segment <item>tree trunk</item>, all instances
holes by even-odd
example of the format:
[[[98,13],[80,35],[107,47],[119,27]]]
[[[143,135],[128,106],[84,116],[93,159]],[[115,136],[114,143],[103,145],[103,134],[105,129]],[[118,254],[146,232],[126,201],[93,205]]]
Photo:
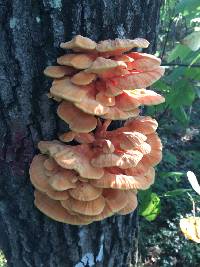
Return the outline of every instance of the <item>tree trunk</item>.
[[[135,263],[134,255],[136,255],[136,213],[125,216],[115,216],[101,222],[93,223],[88,226],[76,227],[55,222],[42,214],[33,206],[33,189],[29,179],[28,171],[30,163],[37,150],[37,144],[39,140],[51,140],[56,138],[59,131],[66,129],[66,125],[62,124],[56,116],[56,104],[49,100],[46,95],[50,87],[50,81],[43,76],[43,69],[48,65],[55,64],[56,58],[63,53],[59,47],[59,42],[69,40],[77,33],[91,38],[95,41],[118,37],[125,38],[143,37],[151,41],[150,52],[155,50],[157,27],[159,23],[159,12],[161,0],[55,0],[0,0],[0,152],[0,246],[6,255],[9,267],[82,267],[86,266],[109,267],[126,267]]]

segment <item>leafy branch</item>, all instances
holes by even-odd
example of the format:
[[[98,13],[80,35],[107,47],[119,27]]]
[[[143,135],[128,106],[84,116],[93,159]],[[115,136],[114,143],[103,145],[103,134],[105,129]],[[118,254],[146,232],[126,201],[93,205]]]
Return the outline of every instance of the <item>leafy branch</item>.
[[[199,68],[200,66],[200,64],[195,64],[193,65],[181,63],[163,63],[162,66],[175,66],[186,67],[190,67],[188,68],[192,67],[195,68]]]

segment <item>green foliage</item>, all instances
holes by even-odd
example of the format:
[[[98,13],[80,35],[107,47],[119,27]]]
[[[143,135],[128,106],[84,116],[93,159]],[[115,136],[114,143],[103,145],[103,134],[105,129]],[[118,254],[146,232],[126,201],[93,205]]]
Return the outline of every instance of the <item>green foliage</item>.
[[[170,178],[170,177],[174,178],[176,182],[180,182],[181,177],[186,174],[182,172],[160,172],[159,175],[160,173],[160,178]]]
[[[195,202],[197,207],[200,207],[200,198],[191,187],[186,176],[186,171],[191,170],[196,174],[197,178],[200,177],[200,116],[199,118],[200,110],[200,4],[199,0],[164,0],[164,4],[161,10],[161,24],[159,36],[158,51],[155,53],[162,58],[162,64],[166,69],[165,76],[153,85],[153,89],[165,96],[166,102],[160,105],[146,108],[146,113],[158,119],[160,135],[164,145],[163,155],[163,159],[156,172],[156,182],[151,189],[139,192],[139,213],[141,216],[141,254],[144,261],[149,262],[149,255],[154,247],[159,247],[158,255],[152,255],[152,266],[168,267],[169,266],[198,267],[200,260],[200,246],[191,241],[189,241],[180,233],[179,224],[180,218],[191,214],[192,206],[191,200],[188,196],[188,192]],[[197,216],[200,216],[200,208],[197,212]]]
[[[154,221],[160,212],[161,208],[160,202],[160,199],[156,193],[151,192],[151,191],[149,188],[148,190],[142,191],[139,192],[139,200],[141,203],[139,207],[139,214],[144,217],[149,221]]]
[[[163,161],[166,161],[164,162],[171,164],[169,165],[175,166],[177,163],[177,159],[175,155],[173,154],[168,150],[167,150],[163,152],[164,154]]]
[[[193,103],[199,99],[200,93],[200,28],[200,5],[199,0],[183,0],[177,1],[169,0],[171,1],[166,1],[161,13],[162,30],[160,36],[160,42],[157,54],[162,56],[163,64],[166,68],[166,72],[164,77],[153,86],[166,97],[166,102],[158,107],[148,109],[151,115],[155,115],[161,118],[163,113],[173,117],[183,128],[189,125],[190,119],[190,110],[192,107]],[[171,31],[175,32],[174,36],[171,35]]]
[[[190,150],[192,151],[187,152],[189,151],[183,151],[182,154],[183,156],[188,157],[188,160],[191,166],[192,163],[193,168],[197,170],[200,170],[200,155],[199,151]]]
[[[181,60],[185,59],[188,55],[189,53],[190,55],[191,51],[186,45],[178,44],[177,44],[174,49],[172,49],[169,53],[167,60],[168,64],[169,63],[179,58]]]
[[[182,43],[188,47],[193,51],[197,51],[200,47],[200,31],[198,30],[196,31],[195,31],[185,37],[182,41]]]
[[[192,105],[198,96],[196,88],[199,87],[197,83],[199,79],[200,75],[200,71],[198,68],[193,70],[188,67],[181,67],[183,66],[178,67],[176,66],[160,81],[155,84],[155,88],[156,88],[165,96],[166,100],[165,104],[160,105],[159,113],[160,113],[167,108],[171,115],[173,115],[177,120],[177,121],[183,125],[183,127],[187,126],[190,120],[189,113],[187,112],[187,108],[192,106]],[[179,52],[175,56],[180,57]],[[185,55],[187,53],[182,53]],[[171,56],[170,60],[173,58]],[[196,60],[199,61],[200,63],[200,60]]]
[[[186,15],[190,12],[194,12],[198,9],[200,5],[199,4],[199,0],[181,0],[176,7],[176,12],[179,13],[177,12],[184,14],[182,15]]]
[[[178,188],[180,189],[176,189],[171,191],[167,191],[164,195],[164,197],[170,197],[181,196],[181,195],[186,193],[187,192],[191,192],[192,190],[192,189]]]
[[[7,267],[7,262],[1,250],[0,252],[0,267]]]

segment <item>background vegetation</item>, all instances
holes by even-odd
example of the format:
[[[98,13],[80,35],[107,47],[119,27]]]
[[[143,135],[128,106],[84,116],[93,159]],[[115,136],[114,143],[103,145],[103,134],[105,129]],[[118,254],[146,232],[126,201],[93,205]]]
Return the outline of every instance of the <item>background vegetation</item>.
[[[161,24],[157,52],[157,56],[161,57],[164,66],[166,66],[166,75],[152,87],[166,97],[166,102],[156,107],[146,108],[145,113],[155,117],[159,122],[159,131],[164,147],[163,161],[157,168],[157,176],[155,185],[149,190],[140,193],[139,198],[141,203],[139,211],[140,216],[139,251],[141,266],[155,266],[164,267],[170,266],[193,267],[200,266],[200,245],[186,239],[180,231],[179,226],[179,218],[191,216],[192,204],[187,192],[192,195],[198,207],[200,199],[191,189],[190,185],[186,177],[186,171],[191,170],[200,178],[200,98],[200,4],[199,0],[165,0],[161,12]],[[6,260],[0,251],[0,267],[6,267]],[[197,208],[197,217],[200,210]]]
[[[6,260],[2,252],[0,250],[0,267],[7,267]]]
[[[151,189],[140,193],[140,199],[141,203],[139,212],[141,216],[139,240],[140,248],[141,266],[157,266],[161,267],[170,266],[193,267],[200,266],[200,245],[186,239],[180,230],[179,225],[180,218],[192,215],[192,203],[188,195],[188,191],[195,201],[197,209],[196,216],[199,216],[200,198],[191,188],[186,175],[187,170],[193,171],[198,178],[200,174],[200,95],[200,4],[199,0],[183,0],[179,1],[171,0],[165,0],[161,12],[161,24],[157,51],[157,55],[162,58],[162,63],[166,68],[165,76],[152,87],[158,91],[166,97],[166,102],[156,107],[150,107],[144,113],[151,115],[157,119],[159,123],[159,134],[162,140],[164,148],[163,153],[163,160],[157,169],[156,183]]]

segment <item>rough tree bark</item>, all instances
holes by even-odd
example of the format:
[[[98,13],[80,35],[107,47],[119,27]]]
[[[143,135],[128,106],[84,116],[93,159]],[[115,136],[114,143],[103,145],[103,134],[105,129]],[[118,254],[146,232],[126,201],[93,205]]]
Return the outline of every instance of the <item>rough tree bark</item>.
[[[33,156],[37,151],[37,144],[39,140],[51,140],[56,138],[58,132],[64,127],[55,114],[56,104],[47,98],[46,94],[50,86],[50,81],[44,77],[42,73],[45,66],[55,63],[56,57],[63,53],[58,47],[61,41],[71,39],[73,35],[78,34],[89,37],[97,41],[103,39],[121,37],[131,38],[136,37],[143,37],[151,41],[150,52],[154,51],[156,42],[157,28],[159,21],[159,11],[162,0],[43,0],[0,0],[0,152],[0,246],[5,253],[10,267],[81,267],[86,266],[109,267],[126,267],[135,262],[134,258],[136,238],[136,214],[115,217],[83,227],[78,227],[61,224],[49,219],[38,211],[33,205],[33,189],[29,181],[28,168]]]

